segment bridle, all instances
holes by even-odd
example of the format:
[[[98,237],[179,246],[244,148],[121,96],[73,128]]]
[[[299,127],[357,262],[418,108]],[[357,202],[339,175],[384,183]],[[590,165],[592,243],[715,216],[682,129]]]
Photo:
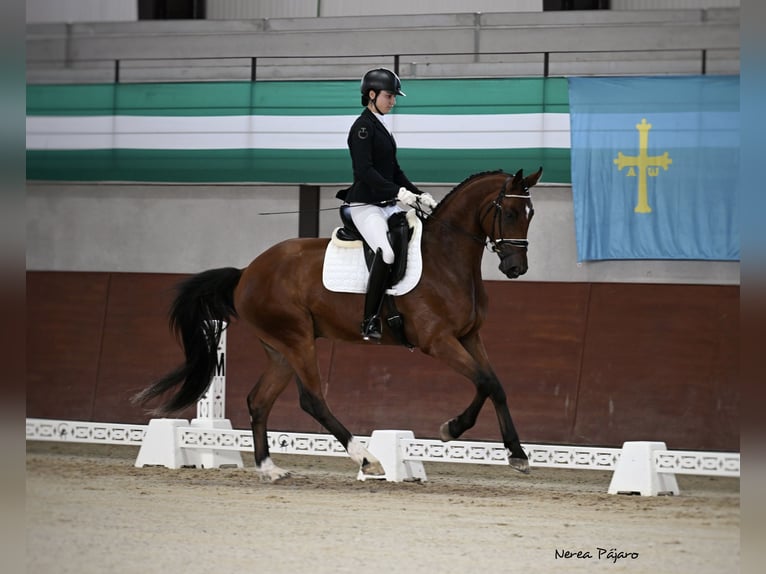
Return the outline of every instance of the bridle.
[[[509,175],[503,183],[497,196],[488,206],[479,219],[480,224],[486,217],[492,208],[495,207],[491,231],[492,231],[484,242],[488,247],[491,243],[491,250],[496,253],[499,253],[503,244],[508,244],[512,246],[526,249],[530,243],[527,239],[509,238],[504,237],[503,229],[502,202],[503,198],[520,198],[530,200],[529,187],[522,179],[523,190],[523,194],[509,194],[505,192],[512,180]],[[492,233],[497,227],[498,233],[497,237],[492,237]],[[535,212],[530,206],[529,217]]]
[[[529,243],[527,239],[507,238],[503,237],[502,224],[502,198],[521,198],[531,200],[528,186],[523,182],[523,194],[509,194],[505,192],[513,178],[509,175],[503,183],[496,198],[491,202],[478,218],[480,229],[483,221],[494,206],[495,210],[493,215],[492,232],[498,226],[499,232],[497,237],[475,235],[467,231],[444,222],[422,209],[416,208],[419,216],[424,219],[432,220],[444,227],[463,234],[498,254],[503,243],[507,243],[514,247],[527,248]],[[530,207],[529,216],[535,211]]]

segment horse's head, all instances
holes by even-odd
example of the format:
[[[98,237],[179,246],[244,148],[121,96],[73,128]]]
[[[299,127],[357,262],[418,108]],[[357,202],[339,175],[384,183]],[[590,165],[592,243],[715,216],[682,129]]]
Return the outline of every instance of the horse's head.
[[[509,278],[514,279],[526,273],[528,268],[527,259],[527,232],[534,213],[529,189],[537,183],[542,173],[542,166],[537,172],[525,178],[521,169],[511,179],[510,175],[501,187],[497,196],[487,208],[481,221],[494,251],[500,259],[499,269]]]

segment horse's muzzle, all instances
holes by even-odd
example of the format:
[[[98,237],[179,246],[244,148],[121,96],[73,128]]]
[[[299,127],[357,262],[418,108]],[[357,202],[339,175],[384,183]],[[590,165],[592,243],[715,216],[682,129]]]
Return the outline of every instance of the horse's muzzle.
[[[521,253],[511,253],[500,259],[499,270],[509,278],[514,279],[526,273],[528,269],[526,254],[524,251]]]

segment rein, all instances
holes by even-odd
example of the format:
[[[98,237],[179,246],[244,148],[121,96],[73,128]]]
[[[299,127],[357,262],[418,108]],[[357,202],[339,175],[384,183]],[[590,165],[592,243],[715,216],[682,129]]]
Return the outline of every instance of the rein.
[[[420,211],[425,217],[421,217],[437,223],[442,226],[442,227],[451,231],[457,232],[468,237],[473,240],[483,245],[486,245],[487,241],[482,237],[471,233],[459,227],[450,224],[441,220],[434,216],[430,214],[425,213],[424,211]]]
[[[491,251],[498,253],[502,244],[507,243],[515,247],[521,247],[526,248],[529,243],[527,239],[503,238],[502,225],[502,208],[501,204],[502,198],[521,198],[530,199],[529,188],[525,183],[523,187],[523,194],[507,194],[505,191],[512,179],[509,175],[503,183],[497,196],[487,207],[478,219],[480,227],[482,222],[494,206],[495,212],[493,216],[492,231],[499,226],[499,233],[500,237],[494,238],[487,236],[479,236],[440,220],[432,215],[426,214],[421,209],[420,213],[428,216],[427,218],[434,221],[443,227],[460,233],[483,245],[489,250],[491,245]]]

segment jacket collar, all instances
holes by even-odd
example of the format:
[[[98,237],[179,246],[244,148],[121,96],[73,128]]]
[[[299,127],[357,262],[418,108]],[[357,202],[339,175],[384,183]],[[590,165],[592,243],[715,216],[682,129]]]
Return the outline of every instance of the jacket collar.
[[[390,132],[388,127],[383,123],[376,113],[372,112],[369,108],[365,108],[362,114],[366,114],[374,120],[383,130],[389,137],[395,146],[395,140],[392,133]]]

